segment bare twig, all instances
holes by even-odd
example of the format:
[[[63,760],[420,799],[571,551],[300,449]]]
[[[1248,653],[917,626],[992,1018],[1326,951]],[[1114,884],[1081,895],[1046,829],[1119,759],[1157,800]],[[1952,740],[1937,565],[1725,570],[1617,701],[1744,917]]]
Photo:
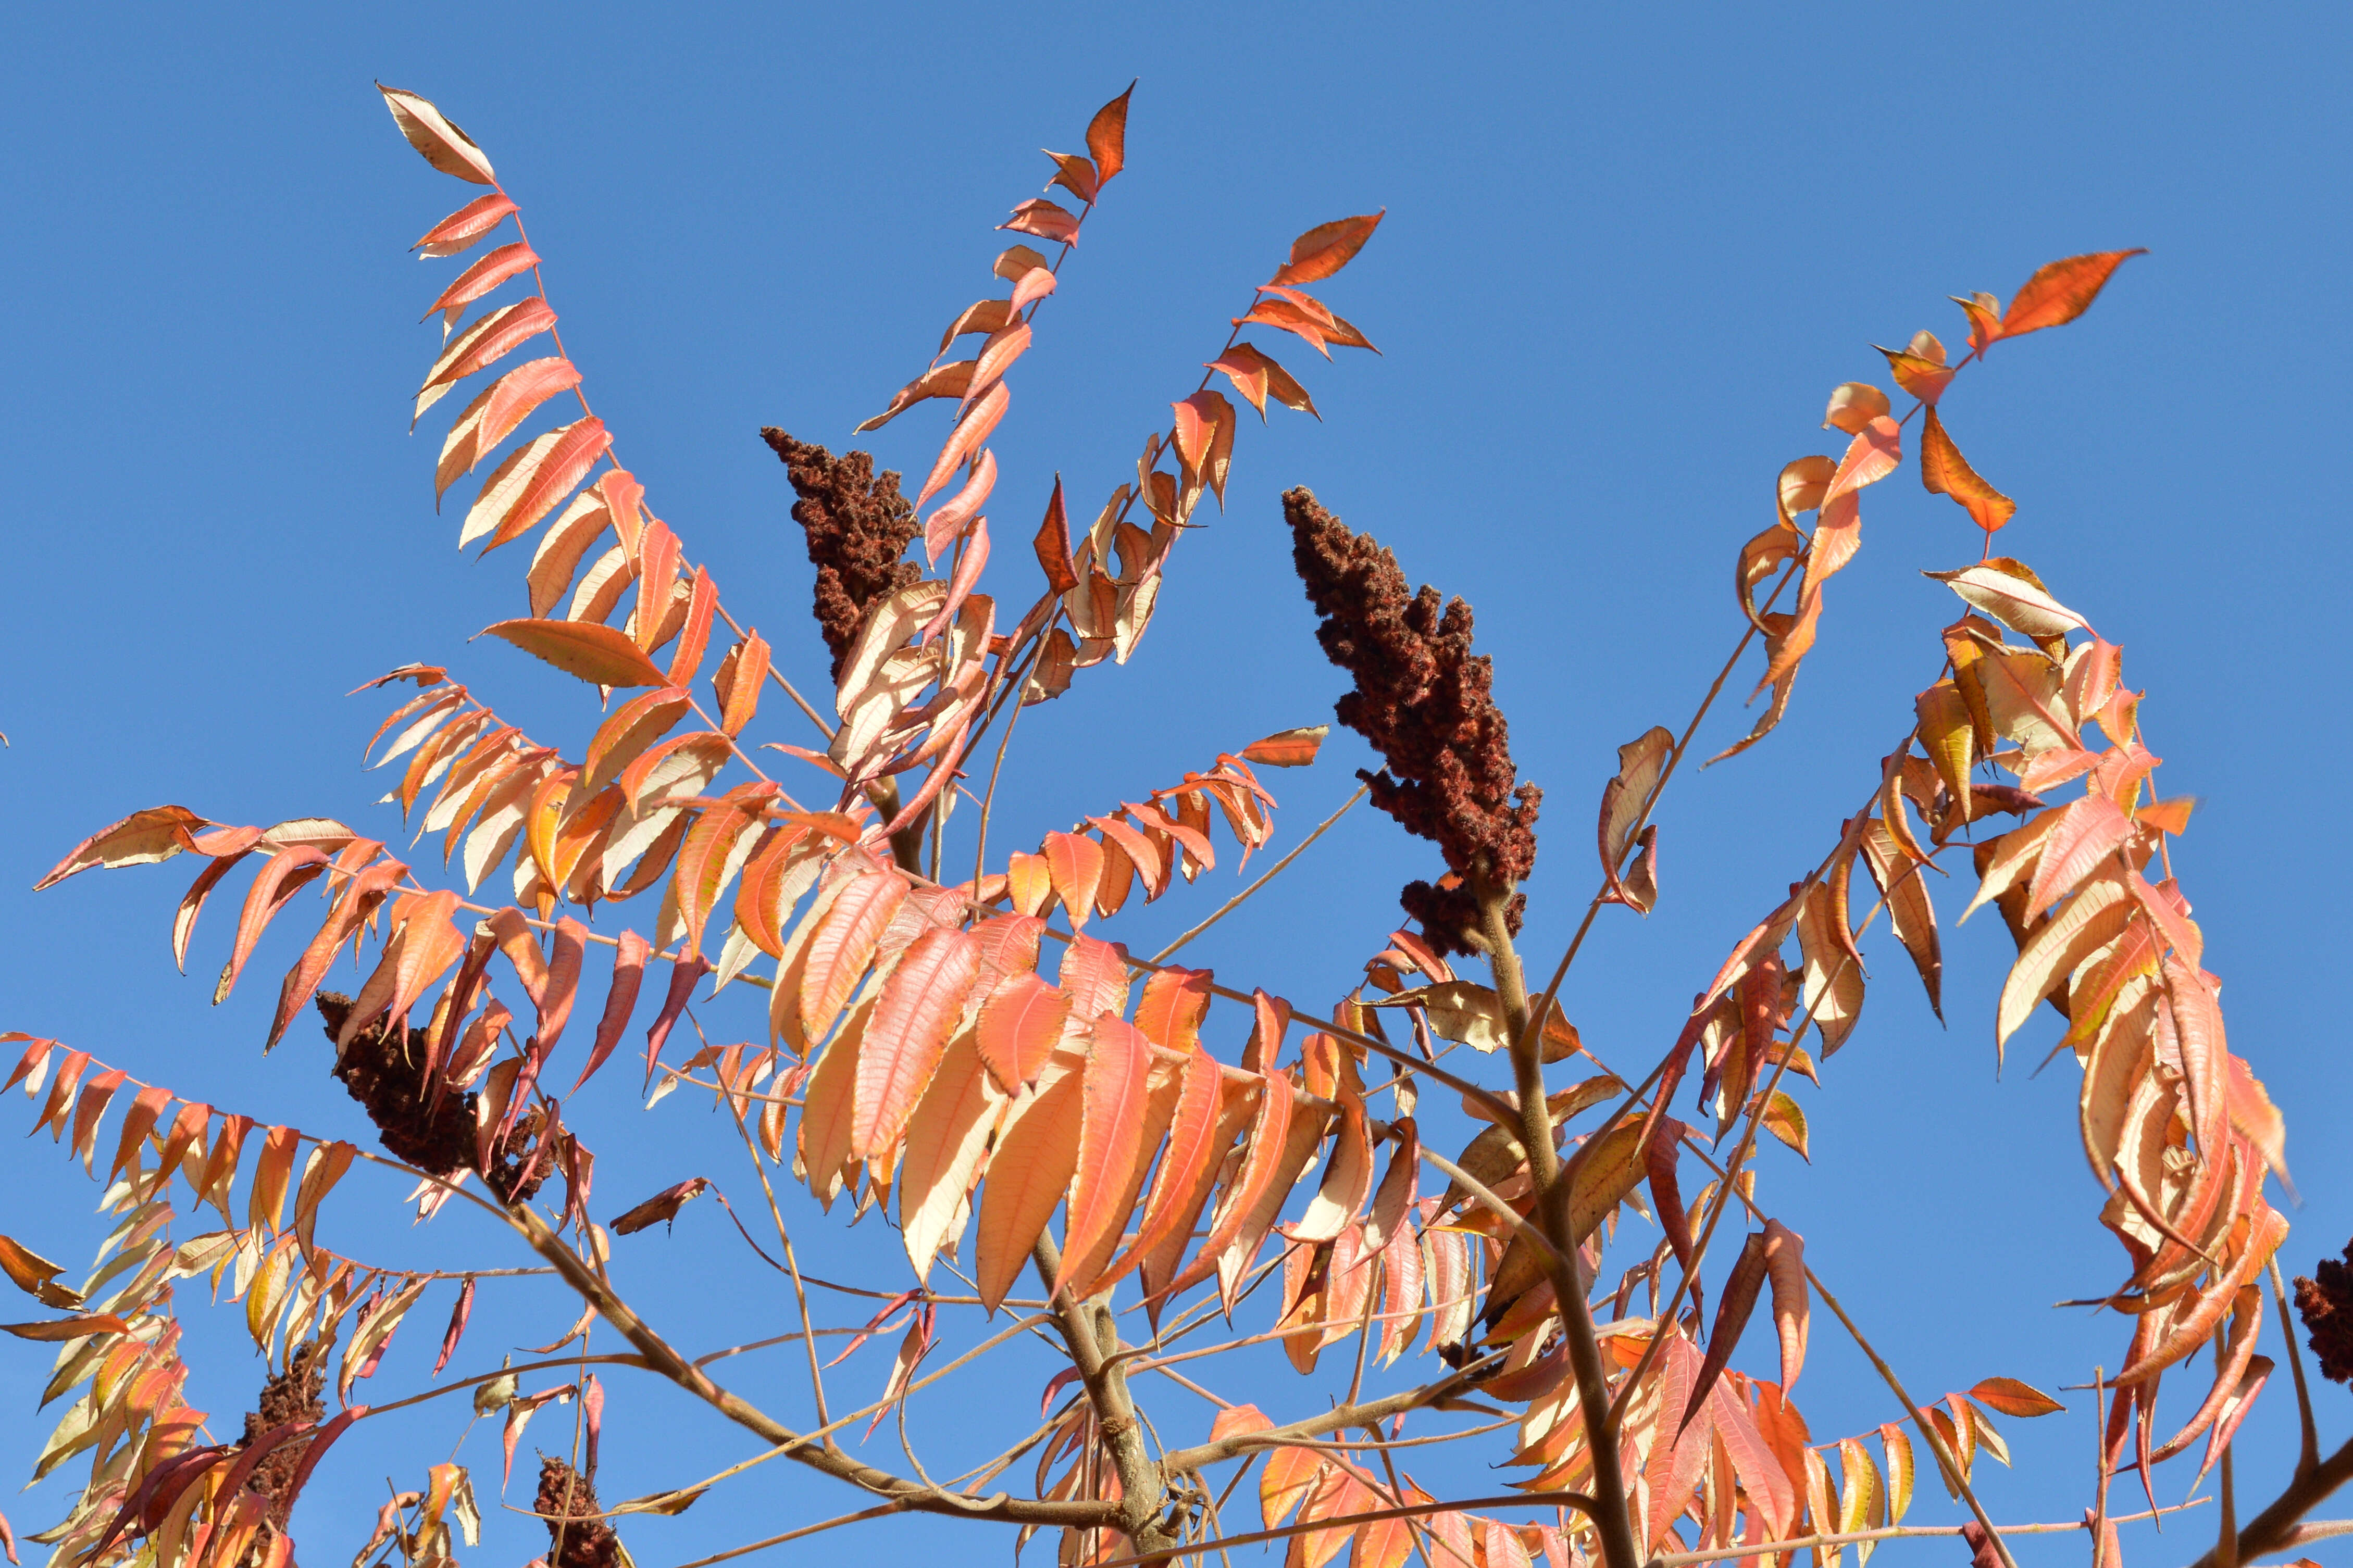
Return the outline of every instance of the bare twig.
[[[1947,1448],[1934,1425],[1924,1416],[1887,1363],[1882,1358],[1810,1265],[1805,1271],[1810,1287],[1833,1311],[1903,1405],[1905,1418],[1913,1423],[1936,1458],[1949,1485],[1959,1492],[2001,1556],[2006,1568],[2016,1568],[2016,1562],[2002,1539],[2001,1532],[1974,1492],[1957,1458]]]
[[[1292,863],[1365,796],[1369,786],[1362,784],[1335,810],[1324,819],[1293,848],[1251,883],[1228,900],[1223,905],[1154,954],[1149,962],[1159,964],[1247,900]]]

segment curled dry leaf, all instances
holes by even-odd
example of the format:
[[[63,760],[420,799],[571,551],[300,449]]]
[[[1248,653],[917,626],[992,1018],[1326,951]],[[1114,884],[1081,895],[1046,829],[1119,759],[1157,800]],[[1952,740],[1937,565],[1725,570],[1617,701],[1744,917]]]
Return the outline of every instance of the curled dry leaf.
[[[695,1177],[671,1186],[634,1206],[612,1222],[608,1227],[614,1234],[627,1236],[649,1228],[655,1224],[672,1222],[684,1205],[709,1188],[711,1184],[707,1178]]]
[[[1948,434],[1933,405],[1926,410],[1920,459],[1923,484],[1932,493],[1946,495],[1963,507],[1989,535],[2004,526],[2016,512],[2017,503],[1996,489],[1973,469]]]
[[[1874,419],[1884,417],[1890,413],[1891,404],[1885,393],[1869,384],[1850,381],[1835,388],[1830,398],[1823,425],[1825,428],[1835,427],[1851,436],[1859,436]]]
[[[463,131],[448,121],[432,102],[417,95],[378,83],[377,87],[404,137],[436,170],[470,183],[492,186],[497,184],[491,163],[480,147]]]
[[[1243,761],[1261,766],[1298,767],[1312,764],[1329,732],[1328,723],[1279,731],[1254,742],[1243,748],[1240,754]]]
[[[2022,563],[2008,557],[1995,557],[1960,570],[1923,574],[1947,585],[1971,606],[2005,626],[2038,641],[2064,637],[2069,631],[2091,629],[2082,616],[2052,597],[2037,574]]]

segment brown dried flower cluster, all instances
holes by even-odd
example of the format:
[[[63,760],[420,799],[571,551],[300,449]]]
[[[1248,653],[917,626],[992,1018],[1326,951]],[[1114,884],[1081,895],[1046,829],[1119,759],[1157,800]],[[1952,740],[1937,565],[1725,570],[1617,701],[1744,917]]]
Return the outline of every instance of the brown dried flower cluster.
[[[256,1410],[246,1414],[242,1436],[236,1447],[243,1448],[271,1430],[291,1423],[321,1421],[324,1416],[323,1389],[332,1339],[313,1337],[292,1352],[287,1370],[266,1380]],[[283,1532],[293,1505],[292,1481],[312,1438],[305,1436],[280,1442],[257,1466],[247,1484],[269,1500],[265,1520],[272,1530]],[[261,1553],[259,1542],[248,1556],[258,1561]]]
[[[438,1110],[428,1110],[424,1081],[425,1033],[388,1020],[356,1035],[333,1067],[333,1073],[377,1127],[380,1142],[394,1157],[434,1175],[447,1177],[476,1167],[476,1094],[470,1091],[445,1095]],[[353,1004],[349,996],[322,990],[315,1000],[331,1042],[339,1036]],[[498,1172],[483,1173],[495,1191],[507,1195],[519,1173],[519,1161],[502,1155]],[[525,1201],[535,1193],[544,1178],[536,1174],[506,1200]]]
[[[2324,1378],[2341,1383],[2353,1383],[2353,1241],[2344,1248],[2344,1261],[2324,1259],[2316,1265],[2313,1277],[2295,1279],[2295,1302]]]
[[[1353,675],[1356,686],[1335,705],[1337,717],[1379,750],[1388,766],[1366,778],[1372,801],[1409,830],[1439,845],[1451,874],[1436,885],[1417,881],[1404,888],[1400,900],[1440,952],[1471,952],[1479,919],[1474,883],[1501,891],[1525,879],[1534,865],[1540,789],[1516,781],[1505,720],[1492,698],[1492,660],[1472,653],[1473,612],[1460,597],[1442,607],[1434,588],[1411,591],[1393,555],[1369,536],[1355,534],[1302,488],[1285,493],[1282,503],[1294,539],[1294,565],[1321,619],[1317,640],[1332,661]],[[1525,898],[1514,893],[1506,914],[1508,930],[1518,931]]]
[[[808,558],[817,569],[813,611],[833,658],[831,674],[838,679],[865,613],[875,601],[920,579],[921,568],[900,558],[920,530],[914,508],[902,497],[895,470],[875,475],[871,454],[850,450],[836,459],[824,447],[799,441],[779,428],[765,427],[761,436],[786,466],[798,499],[790,513],[806,531]]]
[[[543,1518],[551,1536],[551,1549],[545,1560],[550,1568],[615,1568],[620,1558],[618,1540],[610,1523],[602,1517],[593,1483],[559,1458],[543,1456],[533,1510]]]

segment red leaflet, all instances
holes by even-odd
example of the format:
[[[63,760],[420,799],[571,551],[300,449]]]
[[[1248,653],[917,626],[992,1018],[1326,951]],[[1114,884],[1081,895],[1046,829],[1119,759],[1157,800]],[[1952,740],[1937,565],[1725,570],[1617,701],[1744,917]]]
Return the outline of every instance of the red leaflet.
[[[966,409],[942,450],[913,504],[920,509],[945,485],[958,465],[977,451],[1002,417],[1009,404],[1009,390],[1001,379]]]
[[[1100,109],[1091,121],[1085,138],[1096,172],[1097,190],[1124,170],[1124,142],[1129,106],[1134,83],[1129,89]]]
[[[599,419],[587,418],[545,432],[511,456],[490,476],[461,529],[461,544],[488,531],[486,552],[515,539],[542,520],[576,487],[611,446],[611,437]]]
[[[670,974],[662,1008],[647,1033],[646,1075],[649,1082],[668,1035],[690,999],[695,982],[712,967],[705,961],[681,957],[672,960]]]
[[[490,292],[512,277],[537,265],[540,258],[525,244],[519,242],[495,248],[469,268],[437,298],[420,321],[438,311],[446,312],[445,325],[453,326],[466,305]]]
[[[1058,472],[1043,521],[1034,541],[1034,549],[1050,592],[1060,595],[1076,586],[1079,580],[1071,564],[1071,551],[1060,477]]]
[[[557,315],[543,299],[533,297],[487,313],[456,336],[445,347],[422,383],[417,401],[417,416],[440,398],[448,386],[496,361],[523,342],[554,327]]]
[[[501,192],[481,196],[440,221],[409,248],[422,250],[427,258],[439,258],[458,254],[478,243],[519,208]]]
[[[539,1004],[539,1016],[536,1032],[539,1048],[543,1055],[552,1052],[565,1027],[576,998],[585,950],[586,928],[567,915],[557,921],[547,964],[546,978]]]
[[[1375,231],[1385,214],[1385,209],[1376,214],[1342,218],[1323,224],[1300,236],[1293,244],[1288,262],[1275,273],[1271,282],[1277,285],[1295,285],[1314,282],[1332,276],[1346,266]]]
[[[969,386],[959,406],[959,415],[976,394],[984,394],[999,381],[1013,361],[1025,352],[1031,340],[1031,328],[1026,321],[1016,321],[989,336],[976,360]]]
[[[1069,996],[1033,973],[1019,972],[999,985],[983,1006],[976,1026],[976,1046],[990,1075],[1004,1091],[1010,1095],[1035,1082],[1060,1039],[1071,1013]]]
[[[994,488],[997,467],[992,452],[984,448],[978,455],[965,483],[955,495],[937,508],[925,522],[926,559],[934,563],[972,521]]]
[[[388,859],[367,867],[352,879],[316,937],[285,981],[265,1047],[273,1047],[283,1036],[294,1015],[310,1000],[343,942],[407,872],[406,864]]]
[[[650,943],[633,931],[624,930],[617,940],[610,988],[589,1058],[570,1092],[576,1093],[604,1063],[617,1046],[627,1026],[641,987],[646,962],[650,953]]]
[[[997,226],[1001,229],[1028,234],[1065,245],[1075,245],[1079,234],[1080,221],[1076,216],[1050,200],[1040,197],[1024,202],[1015,208],[1012,218]]]
[[[955,927],[934,927],[916,938],[883,985],[863,1036],[858,1062],[849,1152],[857,1157],[882,1157],[897,1146],[918,1099],[936,1068],[979,972],[978,944],[970,933]]]

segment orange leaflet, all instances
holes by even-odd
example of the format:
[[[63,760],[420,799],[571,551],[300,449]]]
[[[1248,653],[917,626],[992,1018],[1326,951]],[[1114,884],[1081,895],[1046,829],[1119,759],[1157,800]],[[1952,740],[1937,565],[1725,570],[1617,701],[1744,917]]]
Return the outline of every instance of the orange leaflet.
[[[1245,1163],[1228,1190],[1209,1235],[1192,1261],[1169,1284],[1164,1294],[1175,1296],[1215,1273],[1220,1254],[1240,1236],[1271,1184],[1283,1159],[1293,1112],[1291,1080],[1281,1074],[1261,1073],[1256,1115],[1247,1138]]]
[[[1176,1051],[1189,1051],[1197,1047],[1200,1026],[1210,1005],[1213,971],[1172,966],[1148,974],[1136,1009],[1135,1025],[1153,1043]]]
[[[653,663],[627,634],[614,627],[592,622],[530,618],[501,622],[485,628],[485,635],[495,635],[550,664],[591,684],[617,687],[662,687],[669,684],[668,676]]]
[[[724,655],[712,679],[720,708],[720,731],[730,737],[738,736],[754,716],[769,668],[771,649],[755,630],[749,633]]]
[[[1104,1013],[1124,1014],[1128,998],[1126,955],[1124,945],[1080,936],[1067,947],[1058,972],[1059,984],[1071,999],[1073,1016],[1087,1021]]]
[[[845,1005],[859,978],[872,959],[882,933],[906,898],[907,884],[895,873],[877,872],[856,875],[839,892],[805,952],[805,974],[800,989],[800,1016],[806,1038],[813,1042],[823,1037]]]
[[[761,809],[778,789],[772,781],[757,781],[731,791],[724,805],[702,813],[687,834],[677,857],[673,897],[686,929],[686,954],[691,958],[702,954],[706,924],[727,881],[731,879],[762,825]]]
[[[1102,107],[1092,119],[1084,137],[1095,168],[1097,190],[1124,170],[1124,133],[1134,84]]]
[[[624,768],[671,729],[692,707],[691,694],[681,689],[666,686],[633,698],[617,710],[601,724],[588,745],[584,761],[580,788],[591,796],[614,780]]]
[[[2145,247],[2130,249],[2086,254],[2058,260],[2038,268],[2013,298],[2000,324],[2000,336],[2007,338],[2069,322],[2085,312],[2115,271],[2126,260],[2147,252]]]
[[[1082,1073],[1066,1070],[1044,1079],[1032,1097],[1017,1107],[992,1155],[979,1210],[976,1247],[976,1282],[985,1308],[992,1313],[1009,1290],[1069,1185],[1079,1159],[1082,1113]]]
[[[1295,285],[1314,282],[1335,274],[1348,264],[1375,231],[1385,216],[1385,209],[1376,214],[1340,218],[1317,226],[1294,239],[1287,263],[1275,273],[1271,280],[1275,285]]]
[[[1928,492],[1948,496],[1966,510],[1981,529],[1989,533],[1999,530],[2015,514],[2018,504],[1994,489],[1974,470],[1947,432],[1933,405],[1926,411],[1920,457],[1922,481]]]
[[[1058,831],[1046,836],[1042,847],[1050,879],[1074,927],[1082,929],[1092,910],[1103,868],[1103,845],[1089,837]]]
[[[1035,973],[1022,970],[999,985],[982,1008],[976,1026],[977,1047],[990,1075],[1007,1094],[1016,1093],[1037,1080],[1071,1016],[1070,997]]]
[[[1117,1236],[1132,1202],[1131,1180],[1143,1155],[1147,1078],[1152,1067],[1152,1045],[1137,1028],[1107,1016],[1093,1022],[1083,1073],[1082,1110],[1078,1162],[1070,1197],[1060,1272],[1050,1295],[1071,1283],[1071,1271]]]
[[[1206,1185],[1226,1147],[1217,1137],[1221,1119],[1222,1068],[1198,1043],[1190,1046],[1180,1080],[1179,1093],[1162,1158],[1145,1201],[1144,1221],[1125,1253],[1092,1283],[1092,1294],[1107,1289],[1149,1257],[1181,1228],[1188,1228],[1207,1194]]]
[[[927,1280],[929,1268],[964,1208],[1006,1098],[995,1086],[980,1057],[973,1033],[965,1031],[951,1041],[908,1123],[897,1181],[902,1237],[919,1280]]]
[[[1312,765],[1330,727],[1326,724],[1284,731],[1263,738],[1246,746],[1240,754],[1244,761],[1262,766],[1295,767]]]
[[[921,1094],[940,1062],[947,1039],[978,973],[977,942],[960,927],[930,929],[914,940],[881,991],[862,1039],[857,1068],[849,1153],[871,1159],[883,1157],[897,1145]]]

